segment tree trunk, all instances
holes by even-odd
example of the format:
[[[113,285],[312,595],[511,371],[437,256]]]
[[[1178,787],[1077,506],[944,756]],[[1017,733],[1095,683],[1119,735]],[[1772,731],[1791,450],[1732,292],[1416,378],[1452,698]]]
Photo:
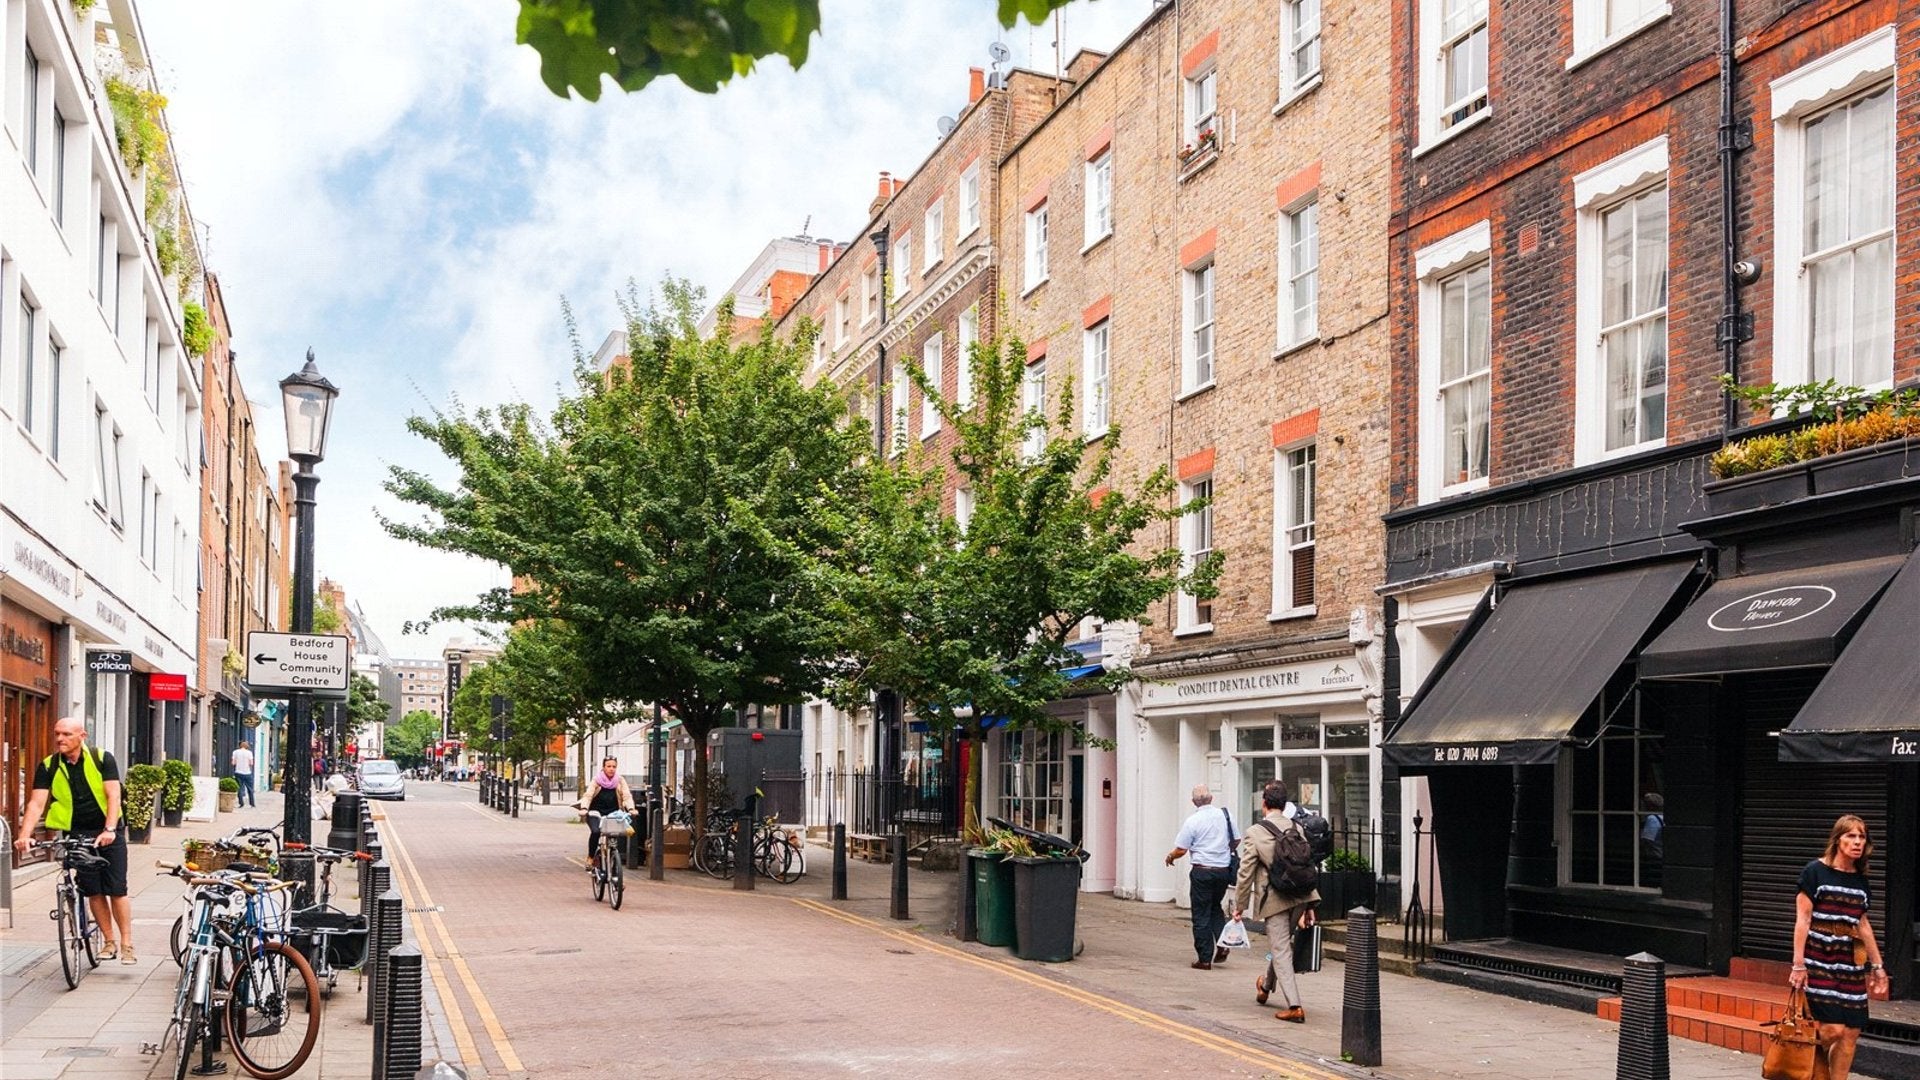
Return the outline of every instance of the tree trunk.
[[[968,765],[963,798],[963,838],[969,843],[980,843],[986,834],[982,824],[981,802],[984,752],[986,741],[986,733],[976,728],[968,755]]]

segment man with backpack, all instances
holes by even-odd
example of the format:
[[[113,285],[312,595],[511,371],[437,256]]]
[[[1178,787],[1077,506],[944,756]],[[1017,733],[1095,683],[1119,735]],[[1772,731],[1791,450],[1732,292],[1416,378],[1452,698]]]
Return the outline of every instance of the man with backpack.
[[[1250,908],[1264,922],[1269,945],[1267,970],[1256,978],[1256,1001],[1266,1005],[1271,992],[1278,989],[1284,1007],[1275,1012],[1275,1019],[1304,1024],[1305,1016],[1294,970],[1293,941],[1294,930],[1314,925],[1318,872],[1311,840],[1294,818],[1286,784],[1278,779],[1268,782],[1261,793],[1264,817],[1246,832],[1240,847],[1240,867],[1234,891],[1233,918],[1243,917],[1257,891],[1258,899]]]

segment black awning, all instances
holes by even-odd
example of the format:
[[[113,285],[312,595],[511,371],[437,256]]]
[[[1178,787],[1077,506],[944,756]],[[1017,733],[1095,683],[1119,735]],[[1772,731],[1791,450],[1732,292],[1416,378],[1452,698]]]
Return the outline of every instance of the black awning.
[[[1693,569],[1692,561],[1636,567],[1512,588],[1411,709],[1382,747],[1386,760],[1405,766],[1444,764],[1536,764],[1553,760],[1562,741],[1658,618]]]
[[[1791,762],[1855,762],[1920,761],[1920,553],[1910,556],[1832,668],[1780,738],[1779,758]]]
[[[1641,653],[1639,671],[1643,678],[1680,677],[1823,666],[1834,663],[1844,641],[1905,559],[1902,555],[1723,579],[1715,583]]]

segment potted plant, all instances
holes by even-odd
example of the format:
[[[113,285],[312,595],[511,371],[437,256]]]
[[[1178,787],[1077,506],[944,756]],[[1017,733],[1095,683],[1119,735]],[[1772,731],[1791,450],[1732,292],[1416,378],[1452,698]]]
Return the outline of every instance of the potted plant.
[[[239,790],[238,780],[230,776],[219,779],[219,796],[218,809],[220,813],[231,813],[237,811],[237,801]]]
[[[1376,900],[1376,877],[1369,861],[1358,852],[1340,848],[1330,855],[1321,869],[1317,888],[1321,896],[1320,909],[1330,919],[1344,918],[1347,911],[1356,906],[1372,907]]]
[[[166,760],[161,766],[167,778],[160,799],[163,825],[170,828],[179,827],[185,811],[192,806],[193,799],[192,768],[185,760],[175,758]]]
[[[156,797],[166,782],[166,775],[160,767],[142,763],[129,767],[123,786],[123,817],[129,831],[130,843],[148,844],[156,806]]]

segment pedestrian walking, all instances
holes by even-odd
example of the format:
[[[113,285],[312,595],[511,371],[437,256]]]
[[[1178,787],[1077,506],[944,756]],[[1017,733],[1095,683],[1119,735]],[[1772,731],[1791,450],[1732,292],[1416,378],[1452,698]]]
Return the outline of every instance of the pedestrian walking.
[[[71,715],[55,721],[53,733],[56,752],[37,764],[32,791],[15,846],[24,855],[43,816],[47,827],[73,838],[92,837],[102,863],[77,870],[79,892],[88,899],[91,914],[103,937],[100,960],[118,957],[123,964],[136,964],[131,933],[132,921],[121,785],[117,765],[111,753],[87,747],[84,721]]]
[[[1843,815],[1833,825],[1823,855],[1805,865],[1798,882],[1790,987],[1804,991],[1809,1011],[1819,1026],[1819,1043],[1831,1080],[1847,1080],[1860,1033],[1867,1020],[1869,994],[1886,994],[1889,981],[1869,916],[1871,897],[1867,871],[1873,848],[1866,822],[1856,815]]]
[[[1226,960],[1229,951],[1217,944],[1226,922],[1222,904],[1234,880],[1234,849],[1236,837],[1230,814],[1224,807],[1214,808],[1212,792],[1204,784],[1193,787],[1191,799],[1195,809],[1178,831],[1173,849],[1166,855],[1165,864],[1171,867],[1181,856],[1190,857],[1189,877],[1193,942],[1197,958],[1191,967],[1205,971]]]
[[[254,775],[255,760],[253,752],[244,742],[234,749],[230,759],[232,774],[239,787],[236,805],[257,806],[257,801],[254,794]]]
[[[1319,893],[1311,887],[1296,891],[1275,887],[1274,880],[1299,872],[1301,864],[1312,871],[1311,845],[1294,816],[1296,811],[1283,780],[1268,781],[1262,792],[1263,819],[1250,828],[1240,843],[1240,864],[1235,883],[1233,917],[1241,918],[1250,907],[1264,922],[1269,946],[1266,971],[1256,977],[1256,1001],[1264,1006],[1275,989],[1280,993],[1283,1007],[1274,1013],[1275,1019],[1304,1024],[1305,1016],[1294,967],[1293,932],[1314,925]]]

